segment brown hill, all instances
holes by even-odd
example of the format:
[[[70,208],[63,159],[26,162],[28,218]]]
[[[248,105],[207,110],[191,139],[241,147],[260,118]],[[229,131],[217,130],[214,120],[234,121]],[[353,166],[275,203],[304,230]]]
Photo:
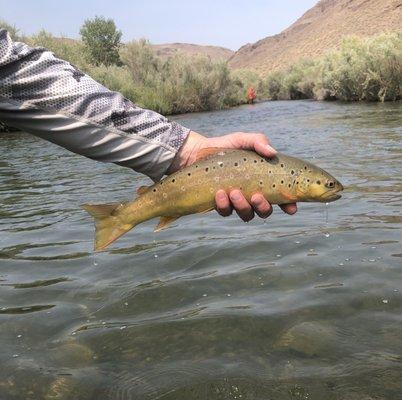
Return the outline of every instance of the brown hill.
[[[168,44],[164,44],[152,45],[157,55],[163,58],[167,58],[172,56],[178,52],[182,52],[191,56],[196,55],[205,55],[211,58],[212,61],[226,61],[235,53],[231,50],[226,48],[215,46],[205,46],[192,44],[182,43],[172,43]]]
[[[294,62],[301,58],[309,58],[321,55],[331,48],[336,47],[344,36],[349,35],[367,36],[394,30],[402,30],[402,0],[321,0],[288,28],[279,34],[261,40],[253,44],[248,44],[240,48],[229,60],[229,65],[233,68],[251,68],[263,75],[273,71],[286,69]]]

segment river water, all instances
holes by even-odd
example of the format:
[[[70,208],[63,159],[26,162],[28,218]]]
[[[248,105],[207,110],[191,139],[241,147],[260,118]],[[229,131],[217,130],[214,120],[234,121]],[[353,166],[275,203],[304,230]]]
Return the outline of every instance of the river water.
[[[213,213],[185,217],[163,232],[153,233],[154,220],[144,223],[115,243],[107,252],[93,254],[93,221],[78,205],[85,202],[111,202],[131,199],[136,187],[148,183],[145,178],[126,169],[85,159],[24,133],[1,134],[0,141],[0,399],[160,399],[169,400],[262,399],[374,400],[402,398],[402,104],[350,104],[297,101],[265,103],[223,111],[179,116],[174,119],[192,129],[212,135],[241,130],[265,132],[278,150],[313,161],[337,177],[346,187],[342,200],[329,204],[300,204],[298,214],[289,217],[277,209],[266,222],[256,219],[246,225],[234,216],[224,219]]]

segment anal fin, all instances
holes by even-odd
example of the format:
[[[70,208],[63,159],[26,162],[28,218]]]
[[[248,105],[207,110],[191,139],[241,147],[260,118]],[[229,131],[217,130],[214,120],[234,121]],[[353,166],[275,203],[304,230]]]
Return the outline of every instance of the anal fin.
[[[159,223],[157,225],[154,230],[154,232],[158,232],[168,227],[169,225],[180,217],[179,217],[164,216],[160,217]]]

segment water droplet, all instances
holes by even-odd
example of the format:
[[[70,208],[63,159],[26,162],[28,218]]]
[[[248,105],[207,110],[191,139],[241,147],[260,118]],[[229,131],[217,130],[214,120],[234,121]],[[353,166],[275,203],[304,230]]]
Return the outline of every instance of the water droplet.
[[[281,256],[281,254],[277,254],[276,257],[280,258]]]
[[[128,302],[125,302],[124,305],[127,306],[128,306]]]
[[[344,266],[344,263],[340,262],[342,263],[337,264],[340,266]]]
[[[16,358],[20,356],[17,354],[13,354],[13,356],[11,357]]]
[[[396,292],[400,291],[397,289],[392,290],[395,292]]]
[[[388,304],[388,299],[384,299],[381,301],[385,304]]]
[[[16,338],[21,338],[23,336],[20,334],[16,336],[18,337]]]
[[[156,254],[155,253],[154,258],[158,258],[158,255]]]
[[[325,234],[324,232],[324,236],[327,238],[330,237],[330,233],[326,232]]]
[[[295,244],[300,244],[302,242],[298,241],[295,241]]]
[[[205,293],[201,296],[206,297],[207,297],[207,294]]]
[[[76,332],[72,332],[72,335],[76,335]]]
[[[104,325],[107,323],[104,321],[101,322],[103,326]]]
[[[228,293],[227,296],[228,297],[230,297],[232,295]]]
[[[128,327],[124,325],[120,327],[120,330],[123,330],[127,328]]]
[[[376,249],[376,246],[371,246],[372,249]]]
[[[260,283],[260,286],[264,286],[264,283]]]
[[[373,259],[369,259],[369,262],[375,262],[377,260]]]

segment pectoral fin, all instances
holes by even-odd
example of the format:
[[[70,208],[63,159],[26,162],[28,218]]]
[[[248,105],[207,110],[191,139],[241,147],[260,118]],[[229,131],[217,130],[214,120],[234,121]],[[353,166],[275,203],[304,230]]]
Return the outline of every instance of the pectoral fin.
[[[166,228],[173,222],[179,218],[179,217],[162,216],[159,221],[159,222],[156,227],[155,226],[154,232],[158,232]]]
[[[211,207],[211,208],[206,209],[199,212],[199,213],[204,214],[209,212],[215,209],[215,207]]]

